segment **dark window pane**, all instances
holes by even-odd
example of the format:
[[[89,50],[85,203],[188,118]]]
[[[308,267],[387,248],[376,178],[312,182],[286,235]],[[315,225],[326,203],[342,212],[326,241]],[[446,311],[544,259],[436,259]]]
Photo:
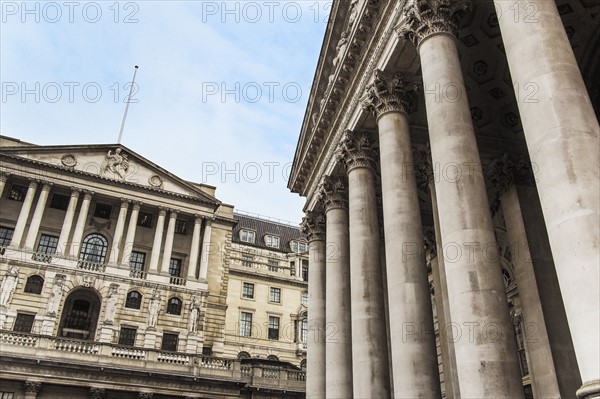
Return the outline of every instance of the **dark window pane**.
[[[250,337],[251,336],[252,324],[252,313],[245,312],[241,312],[240,323],[240,336]]]
[[[51,201],[50,207],[56,209],[63,210],[67,210],[70,199],[70,197],[65,195],[59,194],[54,194]]]
[[[42,234],[39,241],[37,251],[38,252],[49,254],[55,254],[57,249],[58,241],[58,237]]]
[[[25,198],[28,189],[24,186],[17,185],[13,185],[10,192],[8,196],[8,200],[9,199],[22,202]]]
[[[269,301],[272,302],[276,303],[280,303],[281,289],[279,288],[270,287],[270,294]]]
[[[84,238],[82,248],[79,259],[96,263],[104,263],[105,258],[108,246],[108,242],[105,237],[99,234],[94,233],[89,235]]]
[[[145,253],[132,251],[130,257],[130,270],[142,271],[144,270],[145,258]]]
[[[14,231],[14,228],[12,228],[0,227],[0,246],[8,246],[10,243],[12,239]]]
[[[170,261],[169,268],[169,272],[170,276],[175,277],[180,277],[181,273],[181,269],[182,263],[181,259],[177,259],[173,258]]]
[[[138,218],[138,220],[137,225],[141,227],[151,228],[152,224],[153,214],[145,212],[140,212]]]
[[[18,313],[14,324],[13,331],[17,332],[21,332],[30,333],[32,329],[35,317],[34,315],[22,314]]]
[[[130,346],[135,346],[135,341],[137,329],[133,328],[122,327],[120,331],[119,338],[119,342],[118,340],[119,345]]]
[[[161,349],[163,350],[170,351],[177,351],[178,338],[178,334],[170,333],[164,333],[162,339]]]
[[[252,299],[254,298],[254,284],[250,283],[243,283],[243,286],[242,297]]]
[[[24,290],[24,292],[28,293],[37,294],[41,294],[43,286],[44,280],[41,276],[37,275],[33,275],[29,277],[28,276]]]
[[[308,281],[308,266],[307,262],[303,260],[302,263],[302,275],[303,281]]]
[[[112,206],[107,204],[97,203],[95,208],[94,217],[96,217],[106,219],[110,219],[112,208]]]
[[[126,308],[139,309],[141,308],[142,299],[142,295],[138,292],[136,291],[132,291],[127,294],[127,296],[125,306]]]
[[[279,317],[269,316],[268,337],[268,339],[274,340],[278,340],[279,338],[279,325],[280,321]]]
[[[187,221],[177,219],[175,225],[175,233],[178,234],[185,235],[187,231]]]
[[[177,298],[170,298],[167,307],[167,312],[168,314],[179,315],[181,314],[182,304],[181,300]]]

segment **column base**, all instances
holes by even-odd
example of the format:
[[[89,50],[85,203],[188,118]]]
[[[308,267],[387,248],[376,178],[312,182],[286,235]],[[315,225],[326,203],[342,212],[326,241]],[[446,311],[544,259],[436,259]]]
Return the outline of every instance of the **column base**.
[[[582,387],[577,390],[576,395],[577,393],[577,398],[582,399],[587,399],[600,398],[600,380],[593,380],[595,381],[590,381],[583,384]]]

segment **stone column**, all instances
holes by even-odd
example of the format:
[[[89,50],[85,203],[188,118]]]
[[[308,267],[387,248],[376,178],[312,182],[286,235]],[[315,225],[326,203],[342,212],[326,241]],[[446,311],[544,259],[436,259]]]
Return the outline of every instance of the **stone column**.
[[[10,174],[11,173],[5,172],[0,172],[0,197],[2,196],[4,188]]]
[[[579,398],[600,397],[600,305],[598,301],[600,294],[600,191],[598,187],[600,164],[600,128],[555,2],[542,0],[522,1],[496,1],[496,5],[500,27],[516,95],[530,158],[536,169],[537,186],[563,298],[583,383],[578,393]]]
[[[400,35],[413,41],[420,55],[433,163],[440,165],[442,175],[435,179],[436,192],[443,201],[438,202],[439,217],[448,290],[451,319],[461,330],[461,337],[454,344],[460,393],[463,398],[520,398],[524,397],[513,329],[507,309],[506,295],[483,175],[455,40],[459,15],[468,8],[469,2],[464,0],[424,0],[411,4],[405,10],[404,24],[400,28]]]
[[[303,219],[301,226],[302,230],[307,236],[309,244],[309,266],[308,285],[309,289],[308,316],[307,358],[306,399],[326,398],[325,367],[325,270],[325,219],[322,213],[310,210]]]
[[[29,215],[35,194],[38,182],[34,181],[30,181],[29,186],[18,217],[14,230],[12,239],[10,245],[12,247],[21,247],[21,243],[25,228]]]
[[[120,210],[118,215],[117,222],[115,229],[111,251],[111,256],[110,261],[114,264],[118,264],[119,257],[120,253],[121,242],[123,234],[125,223],[126,218],[130,200],[121,197],[121,203]]]
[[[123,251],[121,263],[122,266],[127,267],[129,266],[130,257],[133,250],[138,220],[141,203],[137,201],[133,201],[132,211],[131,213],[125,240],[123,247]]]
[[[73,234],[71,241],[71,255],[76,258],[78,257],[82,243],[84,229],[86,224],[91,199],[94,193],[90,191],[83,190],[84,196],[81,205],[78,217]]]
[[[199,280],[206,280],[207,278],[209,259],[211,247],[211,243],[212,223],[215,218],[205,218],[205,225],[202,246],[202,252],[201,256],[200,265]]]
[[[189,259],[188,269],[187,280],[195,280],[198,269],[198,261],[199,249],[201,230],[202,220],[202,216],[196,213],[195,217]]]
[[[25,249],[32,250],[34,247],[41,222],[52,183],[47,182],[43,182],[42,188],[39,195],[38,199],[25,241]]]
[[[417,84],[404,82],[402,75],[386,76],[381,70],[374,70],[374,80],[367,88],[367,98],[363,106],[374,114],[377,119],[379,138],[384,223],[390,326],[390,335],[394,394],[394,398],[429,398],[441,396],[435,337],[428,279],[423,250],[423,236],[419,202],[414,170],[408,118],[409,109],[418,88]]]
[[[25,381],[25,392],[24,399],[36,399],[39,392],[42,384],[40,382],[32,381]]]
[[[171,209],[170,212],[169,219],[165,241],[163,253],[162,264],[161,263],[160,273],[169,273],[169,268],[172,252],[175,229],[176,219],[177,221],[178,210]]]
[[[391,397],[385,317],[385,311],[380,250],[380,241],[377,208],[374,163],[374,155],[368,136],[347,131],[341,143],[341,152],[348,171],[349,201],[350,265],[351,280],[353,393],[355,398],[386,398]]]
[[[165,218],[166,214],[166,208],[162,207],[159,207],[159,213],[155,231],[149,267],[149,273],[158,273],[158,263],[161,251],[162,238],[163,234]]]
[[[327,237],[325,277],[325,318],[328,328],[333,328],[333,334],[325,340],[325,357],[326,365],[325,370],[326,398],[335,398],[344,399],[353,397],[352,374],[351,298],[350,289],[350,256],[348,203],[347,182],[341,178],[332,178],[326,177],[322,186],[321,196],[326,208],[326,237]]]
[[[74,216],[77,205],[78,200],[81,190],[77,188],[71,187],[71,194],[68,206],[65,215],[62,227],[57,246],[57,254],[61,255],[68,253],[67,248],[69,238],[71,231]]]

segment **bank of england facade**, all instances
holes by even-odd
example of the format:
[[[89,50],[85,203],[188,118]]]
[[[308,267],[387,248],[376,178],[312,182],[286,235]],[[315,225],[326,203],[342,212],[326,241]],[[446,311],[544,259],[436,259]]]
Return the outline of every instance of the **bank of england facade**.
[[[600,397],[599,240],[599,152],[600,68],[599,3],[581,0],[564,1],[360,0],[333,3],[288,185],[291,191],[306,197],[304,228],[308,235],[311,266],[308,317],[307,398],[434,398]],[[335,326],[335,340],[313,338],[326,336],[330,326]]]

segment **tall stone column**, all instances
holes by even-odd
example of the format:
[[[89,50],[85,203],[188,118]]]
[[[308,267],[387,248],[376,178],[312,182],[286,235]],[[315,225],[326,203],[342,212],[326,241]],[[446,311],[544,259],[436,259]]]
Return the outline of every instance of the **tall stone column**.
[[[205,223],[204,232],[202,246],[202,250],[200,263],[199,280],[206,280],[207,278],[209,260],[211,248],[212,223],[215,218],[209,218],[205,217]]]
[[[87,219],[92,196],[94,193],[90,191],[83,190],[84,196],[81,205],[78,217],[73,234],[71,241],[71,255],[76,258],[79,254],[82,243],[84,229],[86,224]]]
[[[36,399],[39,392],[41,388],[42,383],[35,381],[25,381],[25,392],[24,399]]]
[[[187,280],[195,280],[198,269],[198,261],[199,249],[201,230],[202,220],[202,216],[196,213],[195,217],[189,259]]]
[[[160,273],[169,273],[169,269],[172,252],[175,229],[176,219],[177,221],[178,210],[171,209],[170,211],[168,224],[163,253],[162,263],[161,266]]]
[[[325,326],[326,320],[325,307],[325,219],[322,213],[310,210],[303,219],[301,226],[302,230],[307,236],[309,244],[308,309],[307,364],[306,391],[306,399],[326,398],[325,367]]]
[[[116,224],[113,240],[111,251],[111,263],[116,264],[118,263],[121,247],[121,242],[124,230],[125,222],[130,201],[130,200],[121,197],[121,204],[119,213],[117,219],[117,226]]]
[[[10,174],[11,173],[5,172],[0,172],[0,197],[2,196],[4,188]]]
[[[461,337],[454,344],[460,393],[463,398],[524,398],[514,334],[507,308],[505,291],[481,165],[455,40],[459,15],[468,8],[469,2],[464,0],[421,0],[406,7],[404,22],[398,34],[412,40],[420,55],[432,156],[433,162],[440,165],[442,175],[434,181],[439,199],[438,206],[451,319],[461,330]]]
[[[128,266],[133,249],[137,227],[139,212],[141,205],[140,201],[133,201],[133,205],[127,230],[126,237],[123,247],[123,251],[121,263],[122,266]]]
[[[350,262],[348,200],[347,183],[345,179],[325,177],[322,187],[321,196],[326,208],[326,233],[327,241],[326,245],[325,288],[325,318],[328,328],[333,328],[333,334],[325,342],[325,358],[326,366],[325,371],[326,399],[335,398],[344,399],[353,397],[352,375],[351,295],[350,290]]]
[[[536,181],[554,260],[583,383],[577,394],[581,398],[600,397],[600,288],[600,191],[598,182],[600,178],[600,128],[555,2],[542,0],[496,1],[498,19],[514,86],[518,89],[516,96],[531,161],[536,167]]]
[[[404,82],[402,75],[386,76],[381,70],[375,70],[373,82],[367,87],[367,98],[363,106],[374,114],[378,121],[384,225],[390,325],[390,335],[394,394],[394,398],[431,398],[441,396],[434,329],[427,272],[423,251],[423,235],[417,187],[415,178],[408,115],[411,104],[418,89],[418,84]]]
[[[67,209],[66,211],[57,246],[57,254],[61,255],[64,254],[68,254],[67,247],[69,238],[76,209],[78,200],[81,190],[72,186],[71,190],[71,194]]]
[[[34,212],[25,241],[25,249],[32,250],[35,244],[35,243],[41,222],[52,183],[47,182],[43,182],[42,186]]]
[[[162,238],[163,234],[165,218],[166,214],[166,208],[162,207],[159,207],[159,213],[157,221],[153,243],[149,268],[150,273],[158,273],[158,263],[161,251]]]
[[[374,153],[367,135],[347,131],[341,143],[342,158],[346,164],[348,176],[349,196],[350,260],[351,285],[353,394],[357,398],[384,398],[391,397],[385,317],[385,311],[380,250],[380,241],[377,208],[374,163]]]
[[[28,189],[19,214],[13,234],[10,245],[12,247],[21,247],[21,243],[25,228],[30,212],[33,201],[38,183],[35,181],[30,181]]]

